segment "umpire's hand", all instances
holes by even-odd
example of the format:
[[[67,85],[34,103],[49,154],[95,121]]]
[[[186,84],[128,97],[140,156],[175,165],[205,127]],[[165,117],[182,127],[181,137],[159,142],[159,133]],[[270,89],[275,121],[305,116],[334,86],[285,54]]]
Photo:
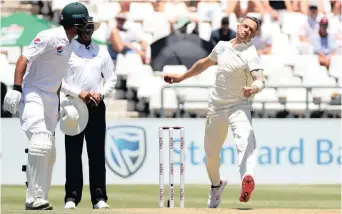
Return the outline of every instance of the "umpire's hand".
[[[95,100],[96,104],[99,104],[101,100],[101,97],[100,93],[95,92],[91,92],[90,94],[93,99]]]
[[[90,101],[90,97],[91,97],[90,93],[86,91],[81,91],[79,95],[80,98],[86,103],[88,103]]]

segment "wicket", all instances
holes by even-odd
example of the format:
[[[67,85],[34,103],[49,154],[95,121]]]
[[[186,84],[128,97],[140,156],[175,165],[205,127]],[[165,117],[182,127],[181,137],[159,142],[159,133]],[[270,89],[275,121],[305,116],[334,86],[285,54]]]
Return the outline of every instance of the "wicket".
[[[180,130],[180,208],[184,208],[184,187],[185,153],[184,127],[159,127],[159,207],[162,208],[164,207],[164,156],[163,133],[164,129],[169,131],[169,193],[168,208],[174,208],[174,137],[173,139],[174,130]]]

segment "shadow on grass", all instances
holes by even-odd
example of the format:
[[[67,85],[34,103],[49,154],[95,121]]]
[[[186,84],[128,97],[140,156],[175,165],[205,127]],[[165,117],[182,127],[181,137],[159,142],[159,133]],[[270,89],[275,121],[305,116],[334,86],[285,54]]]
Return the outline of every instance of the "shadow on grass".
[[[253,210],[253,208],[234,208],[232,209],[241,210]]]

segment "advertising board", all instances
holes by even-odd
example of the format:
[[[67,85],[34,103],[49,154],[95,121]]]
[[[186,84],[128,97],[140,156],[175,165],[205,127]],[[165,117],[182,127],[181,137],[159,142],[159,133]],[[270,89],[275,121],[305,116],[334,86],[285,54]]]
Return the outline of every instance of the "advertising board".
[[[253,123],[258,149],[258,155],[255,173],[255,181],[260,184],[336,184],[341,182],[341,121],[336,119],[254,119]],[[203,144],[205,119],[120,119],[120,120],[107,120],[106,144],[105,148],[106,154],[107,184],[158,184],[159,151],[158,142],[158,127],[163,126],[181,126],[185,128],[185,184],[209,184],[205,163],[205,153]],[[1,160],[2,184],[24,184],[26,176],[21,170],[21,166],[26,163],[27,155],[24,151],[28,144],[25,134],[21,131],[18,119],[1,119]],[[221,152],[221,176],[226,177],[231,184],[238,184],[240,180],[234,139],[230,130]],[[65,181],[65,164],[64,137],[58,126],[56,132],[56,138],[57,158],[53,174],[52,185],[63,185]],[[175,172],[175,183],[179,184],[179,164],[180,158],[179,141],[179,132],[174,130]],[[168,131],[164,131],[164,145],[165,185],[168,181]],[[84,145],[83,162],[84,183],[88,185],[89,179],[88,159]]]

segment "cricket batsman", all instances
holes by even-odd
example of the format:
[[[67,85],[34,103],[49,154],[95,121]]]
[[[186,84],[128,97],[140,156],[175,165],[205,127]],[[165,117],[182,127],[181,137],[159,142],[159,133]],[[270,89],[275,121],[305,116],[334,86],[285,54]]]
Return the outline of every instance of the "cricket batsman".
[[[206,156],[206,166],[211,185],[209,193],[208,208],[217,208],[220,204],[222,192],[227,184],[227,180],[220,178],[219,167],[220,169],[220,152],[227,136],[229,126],[231,127],[236,145],[238,156],[238,165],[240,169],[241,187],[241,194],[239,200],[246,203],[250,198],[255,186],[253,177],[256,159],[256,142],[252,125],[250,99],[264,88],[264,82],[263,69],[260,63],[260,59],[255,48],[250,42],[259,28],[259,24],[257,19],[249,16],[243,18],[237,29],[237,34],[235,38],[226,42],[220,41],[214,48],[208,57],[198,60],[188,71],[183,74],[165,74],[164,79],[167,83],[178,83],[190,77],[198,75],[211,66],[217,63],[217,70],[215,83],[208,102],[207,114],[205,130],[204,144]]]
[[[67,72],[68,61],[72,51],[70,43],[77,33],[83,26],[88,14],[87,8],[82,3],[70,3],[63,8],[61,15],[61,27],[41,31],[19,58],[16,65],[13,90],[8,91],[4,100],[4,109],[14,114],[19,110],[20,120],[22,129],[26,134],[29,140],[28,151],[28,159],[26,173],[28,185],[26,195],[25,210],[52,210],[53,208],[48,199],[48,194],[51,183],[52,172],[56,157],[55,142],[55,129],[57,125],[59,117],[59,90],[63,79]]]

